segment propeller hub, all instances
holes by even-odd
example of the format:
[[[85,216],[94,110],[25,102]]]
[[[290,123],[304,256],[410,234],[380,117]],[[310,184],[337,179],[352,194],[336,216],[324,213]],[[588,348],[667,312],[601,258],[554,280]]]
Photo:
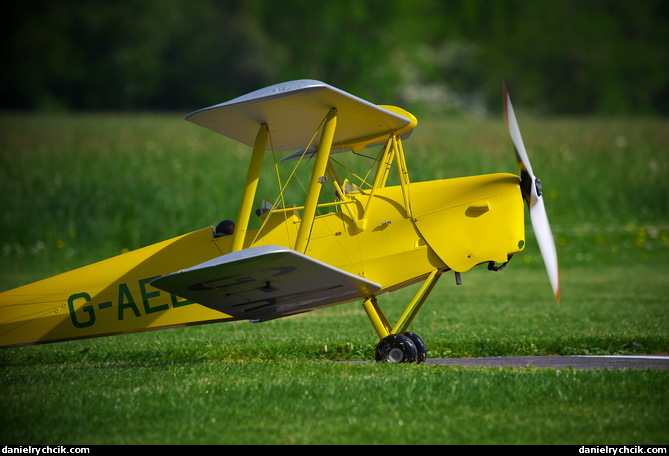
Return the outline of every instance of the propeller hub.
[[[523,195],[525,199],[528,204],[532,204],[536,199],[542,197],[543,191],[542,185],[540,180],[532,176],[524,169],[521,172],[521,190]]]

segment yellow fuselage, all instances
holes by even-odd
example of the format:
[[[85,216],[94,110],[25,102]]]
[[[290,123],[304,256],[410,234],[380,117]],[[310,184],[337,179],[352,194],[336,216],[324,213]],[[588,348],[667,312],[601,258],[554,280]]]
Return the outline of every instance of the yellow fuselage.
[[[410,211],[406,209],[406,199],[400,186],[378,188],[373,196],[363,191],[348,194],[349,203],[314,219],[305,254],[338,268],[382,285],[381,293],[406,286],[424,278],[436,269],[463,272],[478,264],[492,261],[501,263],[522,249],[524,244],[523,204],[518,177],[506,173],[408,184]],[[228,320],[232,317],[155,289],[149,283],[157,277],[199,264],[230,252],[232,237],[213,238],[211,227],[162,242],[0,294],[0,347],[73,339]],[[301,224],[298,211],[281,211],[263,214],[262,228],[246,232],[243,248],[266,245],[293,247]],[[364,212],[364,224],[359,223]]]

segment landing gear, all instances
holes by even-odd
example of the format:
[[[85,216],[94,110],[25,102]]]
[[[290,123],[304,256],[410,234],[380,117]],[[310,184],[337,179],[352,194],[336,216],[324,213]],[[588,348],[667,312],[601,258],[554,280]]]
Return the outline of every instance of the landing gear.
[[[408,332],[404,334],[392,334],[382,339],[376,348],[375,355],[377,362],[401,363],[423,363],[426,359],[427,350],[424,341],[414,333]]]
[[[426,361],[427,349],[423,339],[415,333],[407,332],[407,328],[422,306],[430,292],[436,284],[443,271],[434,269],[426,278],[424,283],[395,325],[391,326],[377,302],[376,297],[372,296],[365,300],[363,306],[373,326],[381,340],[377,346],[375,353],[376,362],[404,363],[422,363]]]

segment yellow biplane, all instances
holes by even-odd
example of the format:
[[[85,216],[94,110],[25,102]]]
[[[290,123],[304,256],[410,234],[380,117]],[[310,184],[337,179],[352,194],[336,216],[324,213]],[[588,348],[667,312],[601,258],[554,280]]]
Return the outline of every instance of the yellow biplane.
[[[460,274],[480,264],[497,271],[525,246],[523,204],[527,205],[555,296],[559,301],[559,281],[555,247],[542,200],[540,181],[535,178],[526,154],[508,95],[505,89],[505,115],[520,167],[520,175],[496,174],[411,183],[402,144],[418,123],[414,115],[394,106],[377,106],[317,80],[298,80],[271,86],[189,114],[185,119],[252,147],[252,154],[233,231],[205,228],[0,294],[0,346],[5,347],[61,341],[224,321],[266,321],[353,301],[361,302],[380,340],[376,350],[376,361],[401,362],[424,362],[427,350],[422,339],[407,328],[444,272],[453,271],[459,283]],[[299,206],[265,200],[258,204],[257,189],[263,162],[268,152],[291,152],[281,160],[308,163],[310,175],[303,204]],[[339,178],[336,166],[336,153],[359,153],[374,146],[379,150],[368,175],[357,182]],[[390,323],[376,299],[384,293],[423,282],[395,325]],[[322,202],[322,188],[332,186],[332,200]],[[398,185],[387,185],[389,174],[397,172]],[[251,229],[249,222],[256,216],[260,228]]]

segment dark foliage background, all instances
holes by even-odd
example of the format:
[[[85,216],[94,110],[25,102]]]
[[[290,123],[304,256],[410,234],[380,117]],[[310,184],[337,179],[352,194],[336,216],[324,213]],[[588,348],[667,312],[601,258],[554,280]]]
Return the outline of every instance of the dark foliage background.
[[[3,69],[0,73],[0,108],[52,110],[190,110],[214,104],[273,83],[302,78],[320,79],[378,104],[397,103],[412,109],[485,112],[500,109],[501,80],[506,80],[517,103],[547,114],[644,114],[665,115],[669,113],[669,23],[669,3],[662,0],[559,0],[555,1],[497,0],[281,0],[34,0],[30,2],[5,2],[1,8],[2,52]]]

